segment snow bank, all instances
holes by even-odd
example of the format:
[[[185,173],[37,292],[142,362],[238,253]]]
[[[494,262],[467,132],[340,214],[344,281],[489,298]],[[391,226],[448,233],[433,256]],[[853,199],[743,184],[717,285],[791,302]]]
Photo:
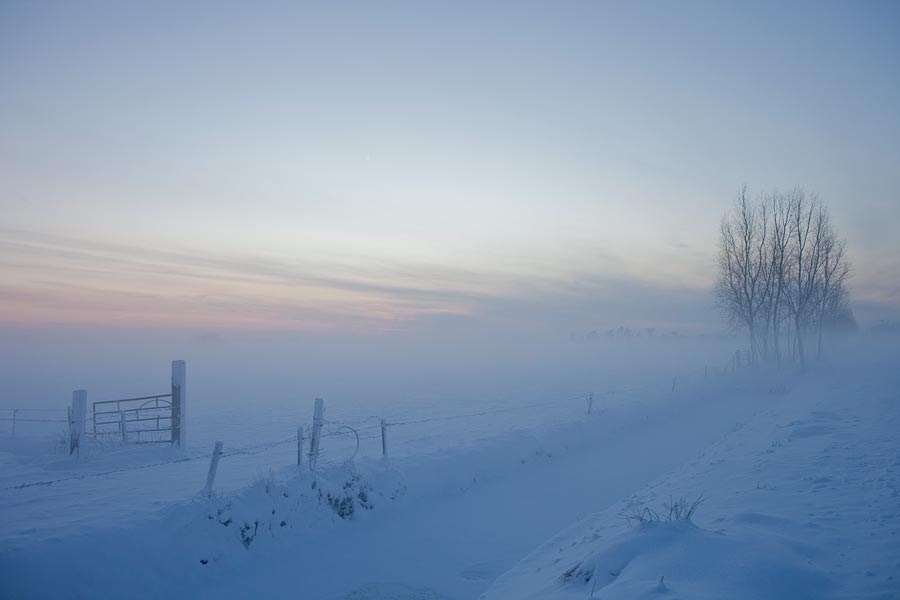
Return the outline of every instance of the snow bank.
[[[577,523],[546,542],[502,576],[481,596],[482,600],[544,600],[644,598],[750,598],[783,599],[826,598],[900,598],[900,443],[895,433],[900,426],[899,375],[885,370],[876,373],[830,373],[785,394],[779,403],[762,406],[752,418],[736,422],[726,436],[691,461],[621,501]],[[632,515],[646,507],[657,510],[671,497],[694,497],[701,492],[708,497],[694,517],[694,521],[658,522],[630,527],[623,515]]]
[[[472,599],[484,592],[485,599],[651,598],[897,598],[900,563],[898,448],[900,375],[882,368],[872,372],[830,372],[815,380],[757,373],[664,390],[650,390],[613,405],[598,403],[590,418],[538,429],[519,429],[484,438],[471,431],[466,443],[426,453],[327,465],[315,475],[299,472],[288,456],[276,470],[257,469],[253,484],[206,499],[195,496],[205,476],[206,460],[178,467],[192,470],[178,487],[154,468],[44,488],[37,487],[0,494],[3,528],[29,543],[0,545],[0,580],[4,597],[21,598],[299,597],[313,600]],[[670,496],[692,498],[703,492],[708,498],[691,522],[629,527],[621,514],[646,507],[659,510]],[[77,467],[61,463],[56,475],[109,467],[134,459],[124,448]],[[17,479],[30,469],[50,470],[48,462],[7,456]],[[155,498],[146,494],[149,482],[162,488]],[[74,521],[74,528],[62,528],[60,514]],[[182,493],[181,503],[166,499]],[[438,434],[445,423],[431,424]]]
[[[809,566],[804,555],[784,540],[763,535],[735,535],[703,529],[686,520],[682,521],[648,523],[614,536],[560,576],[556,589],[543,590],[534,597],[548,597],[555,593],[560,597],[585,598],[588,591],[590,597],[608,599],[658,598],[669,593],[698,600],[723,598],[740,599],[789,599],[818,598],[829,584],[824,574]]]

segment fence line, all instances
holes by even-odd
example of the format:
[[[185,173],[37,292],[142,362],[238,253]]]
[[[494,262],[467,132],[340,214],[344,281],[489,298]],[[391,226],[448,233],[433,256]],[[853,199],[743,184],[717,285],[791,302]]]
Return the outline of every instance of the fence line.
[[[56,483],[133,471],[209,458],[212,453],[204,453],[190,456],[176,458],[171,460],[127,467],[118,468],[100,472],[87,473],[60,478],[52,480],[31,482],[0,488],[1,491],[26,488],[36,486],[49,486]],[[247,446],[222,453],[222,458],[238,455],[247,455],[258,454],[279,445],[297,441],[297,435],[292,438],[261,444]]]
[[[388,422],[375,415],[352,421],[333,421],[323,420],[324,424],[350,430],[350,432],[334,431],[320,434],[321,438],[355,435],[357,444],[352,460],[358,452],[361,441],[383,438],[383,434],[368,435],[360,436],[360,432],[382,429],[384,427],[407,426],[426,423],[456,420],[505,413],[542,407],[566,404],[578,400],[587,400],[590,395],[586,393],[555,400],[454,415],[446,415],[401,421]],[[208,452],[189,456],[183,456],[170,460],[129,467],[123,467],[100,472],[85,473],[51,480],[29,482],[0,488],[0,491],[15,490],[38,486],[48,486],[58,483],[152,468],[210,458],[213,453]],[[219,458],[227,458],[239,455],[256,455],[276,447],[304,440],[304,435],[295,435],[284,439],[241,447],[221,453]],[[609,390],[597,393],[594,398],[645,390],[663,385],[655,383]],[[15,419],[20,421],[35,422],[69,423],[69,420],[41,419]],[[5,408],[0,410],[15,411],[46,411],[65,412],[65,409],[17,409]],[[349,425],[365,423],[375,419],[378,424],[356,429]],[[13,420],[13,418],[0,417],[0,420]]]
[[[82,479],[126,472],[210,458],[211,453],[203,453],[175,459],[130,467],[125,467],[99,472],[88,473],[44,481],[30,482],[0,488],[0,491],[19,489],[36,486],[49,486],[56,483]],[[250,445],[227,451],[221,454],[221,459],[239,455],[252,455],[259,454],[277,446],[297,442],[299,436],[295,435],[291,437],[275,441]],[[333,437],[347,434],[332,433],[322,434],[322,437]],[[360,437],[359,440],[372,439],[379,436]]]

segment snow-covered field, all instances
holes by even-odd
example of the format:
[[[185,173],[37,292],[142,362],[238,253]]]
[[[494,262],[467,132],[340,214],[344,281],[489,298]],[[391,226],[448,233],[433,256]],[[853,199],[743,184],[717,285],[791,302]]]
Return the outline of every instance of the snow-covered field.
[[[316,475],[296,468],[296,445],[288,443],[251,449],[223,458],[213,499],[199,497],[208,464],[204,455],[214,438],[235,439],[225,450],[289,438],[308,417],[296,404],[266,406],[266,436],[238,437],[258,415],[243,415],[210,410],[193,430],[194,441],[186,456],[170,448],[92,447],[80,464],[52,451],[53,441],[34,433],[0,440],[0,583],[4,598],[56,598],[291,597],[330,600],[509,598],[844,598],[894,598],[900,596],[900,454],[895,433],[900,425],[900,376],[894,368],[896,354],[881,352],[882,360],[794,374],[746,371],[722,376],[682,376],[673,393],[670,378],[657,373],[644,386],[617,381],[618,394],[598,395],[589,418],[580,394],[466,402],[368,406],[392,422],[418,421],[389,429],[390,459],[380,459],[380,441],[362,410],[326,409],[326,418],[353,423],[363,439],[355,462],[346,464],[356,442],[346,436],[332,437]],[[692,498],[705,496],[692,522],[629,525],[621,515],[647,506],[661,513],[669,498]],[[82,476],[48,485],[12,486]],[[160,465],[187,456],[197,459]]]
[[[747,398],[760,408],[749,418],[736,418],[729,432],[690,461],[552,537],[495,582],[481,597],[485,600],[515,599],[650,598],[900,598],[900,389],[900,373],[889,369],[820,374],[821,380],[798,379],[767,397]],[[668,519],[667,507],[684,498],[689,503],[703,495],[693,520]],[[639,515],[647,507],[661,516],[643,523],[622,517]]]

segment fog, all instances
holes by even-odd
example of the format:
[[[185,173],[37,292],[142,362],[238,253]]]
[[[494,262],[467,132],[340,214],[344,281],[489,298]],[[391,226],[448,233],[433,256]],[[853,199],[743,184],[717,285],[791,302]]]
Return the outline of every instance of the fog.
[[[385,408],[396,404],[443,403],[451,413],[455,401],[476,402],[480,399],[538,399],[609,390],[648,381],[670,380],[674,376],[702,375],[707,365],[713,369],[727,366],[738,343],[733,339],[656,337],[597,339],[561,337],[555,340],[464,338],[438,340],[428,343],[413,335],[342,336],[283,333],[258,333],[190,334],[175,332],[83,332],[74,330],[63,333],[6,332],[0,348],[0,376],[5,384],[5,405],[19,407],[65,407],[74,389],[87,389],[91,400],[112,399],[167,391],[170,360],[187,360],[191,403],[195,406],[230,405],[254,412],[264,405],[326,397],[335,405]]]

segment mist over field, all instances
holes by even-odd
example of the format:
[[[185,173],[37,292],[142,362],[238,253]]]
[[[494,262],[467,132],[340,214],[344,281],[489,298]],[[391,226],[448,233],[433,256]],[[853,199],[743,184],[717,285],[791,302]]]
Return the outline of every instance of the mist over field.
[[[58,599],[547,600],[816,600],[900,598],[900,171],[900,4],[893,2],[444,2],[24,2],[0,1],[0,600]]]
[[[705,366],[725,368],[736,344],[731,336],[716,339],[641,338],[570,339],[567,334],[547,340],[493,339],[488,336],[429,340],[404,335],[344,336],[286,333],[229,333],[218,336],[202,336],[173,332],[153,334],[119,331],[110,333],[72,332],[50,335],[10,334],[2,355],[2,373],[10,397],[25,405],[66,404],[72,389],[88,389],[97,400],[138,394],[142,390],[164,389],[168,384],[169,361],[184,358],[190,366],[193,404],[202,405],[245,403],[251,407],[264,406],[266,402],[322,397],[359,407],[381,406],[417,398],[432,400],[513,397],[531,399],[545,395],[572,394],[611,388],[649,378],[664,380],[680,373],[703,374]]]

